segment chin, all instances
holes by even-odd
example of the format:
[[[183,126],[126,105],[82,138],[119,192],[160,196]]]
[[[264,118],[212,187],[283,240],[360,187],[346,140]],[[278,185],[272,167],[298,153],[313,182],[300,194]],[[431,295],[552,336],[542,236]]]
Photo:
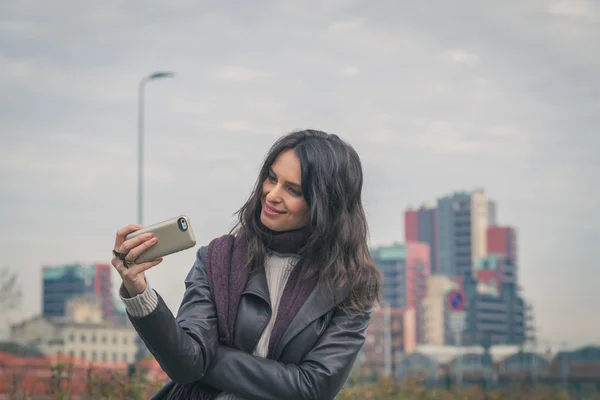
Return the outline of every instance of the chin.
[[[260,219],[262,224],[267,228],[273,231],[279,231],[278,227],[274,224],[267,218],[261,213],[261,215]]]

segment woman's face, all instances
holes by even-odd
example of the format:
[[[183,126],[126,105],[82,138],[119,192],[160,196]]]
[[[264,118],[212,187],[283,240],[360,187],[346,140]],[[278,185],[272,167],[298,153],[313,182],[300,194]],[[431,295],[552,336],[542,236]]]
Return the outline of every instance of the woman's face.
[[[310,217],[309,208],[304,198],[301,185],[301,170],[300,161],[293,149],[287,149],[280,153],[271,166],[267,179],[263,182],[262,191],[262,199],[261,222],[268,228],[274,231],[280,232],[293,230],[305,227],[308,223]]]

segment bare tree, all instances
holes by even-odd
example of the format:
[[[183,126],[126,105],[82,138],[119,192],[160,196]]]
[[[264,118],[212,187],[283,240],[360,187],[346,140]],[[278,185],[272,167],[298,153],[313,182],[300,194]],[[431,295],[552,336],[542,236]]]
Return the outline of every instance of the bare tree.
[[[0,268],[0,315],[5,312],[17,309],[21,306],[22,294],[20,285],[18,281],[18,276],[16,272],[11,271],[7,265]]]

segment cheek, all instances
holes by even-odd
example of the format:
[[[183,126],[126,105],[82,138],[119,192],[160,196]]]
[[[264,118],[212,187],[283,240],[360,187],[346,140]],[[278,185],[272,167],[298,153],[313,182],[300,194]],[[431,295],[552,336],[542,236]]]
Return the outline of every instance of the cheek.
[[[309,209],[304,199],[300,198],[298,199],[294,199],[291,209],[292,209],[295,216],[303,219],[307,217],[309,212]]]

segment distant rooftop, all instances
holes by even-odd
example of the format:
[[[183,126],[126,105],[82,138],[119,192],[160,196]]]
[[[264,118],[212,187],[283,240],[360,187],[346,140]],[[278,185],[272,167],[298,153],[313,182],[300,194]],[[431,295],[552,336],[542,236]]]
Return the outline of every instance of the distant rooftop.
[[[373,258],[379,261],[397,261],[406,259],[406,248],[404,244],[396,243],[390,246],[384,246],[376,247],[371,249],[371,253]]]
[[[481,258],[476,261],[475,266],[475,270],[497,270],[499,267],[499,258],[497,254],[491,253],[486,256]]]
[[[0,341],[0,352],[3,352],[15,355],[30,357],[41,357],[44,355],[39,350],[33,347],[20,344],[16,342],[8,341]]]
[[[58,280],[62,278],[66,275],[71,274],[76,277],[87,281],[93,278],[95,272],[94,269],[94,265],[83,265],[78,263],[76,264],[70,264],[58,266],[47,266],[43,268],[43,280]]]

